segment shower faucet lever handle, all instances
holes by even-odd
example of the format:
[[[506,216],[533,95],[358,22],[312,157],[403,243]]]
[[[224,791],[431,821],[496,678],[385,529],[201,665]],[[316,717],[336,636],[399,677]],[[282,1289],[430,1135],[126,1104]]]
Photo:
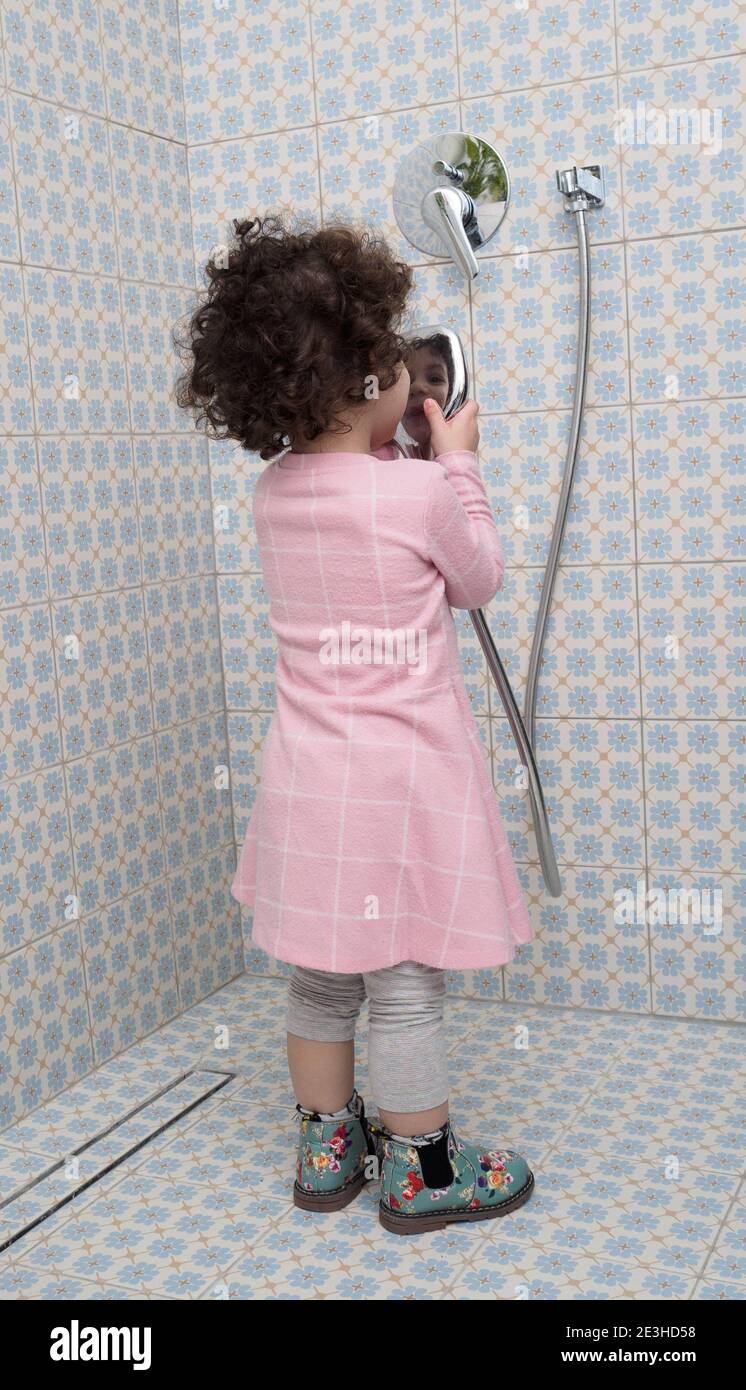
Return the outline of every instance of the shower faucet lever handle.
[[[476,244],[480,244],[473,200],[461,188],[437,187],[428,192],[422,200],[422,215],[427,225],[438,234],[460,269],[471,280],[477,276],[478,266],[469,235],[477,237]]]

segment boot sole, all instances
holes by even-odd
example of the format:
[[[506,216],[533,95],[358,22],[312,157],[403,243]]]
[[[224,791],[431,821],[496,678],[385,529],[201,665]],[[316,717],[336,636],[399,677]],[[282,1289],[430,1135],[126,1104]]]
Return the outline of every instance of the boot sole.
[[[502,1216],[518,1208],[529,1199],[535,1184],[534,1175],[531,1171],[525,1185],[509,1198],[491,1207],[484,1207],[473,1210],[453,1210],[431,1215],[398,1215],[382,1203],[379,1203],[379,1221],[387,1231],[408,1237],[421,1232],[445,1229],[447,1224],[454,1222],[479,1221]]]
[[[326,1193],[310,1193],[299,1186],[296,1179],[293,1191],[294,1204],[304,1210],[318,1212],[339,1210],[347,1206],[358,1194],[366,1182],[365,1171],[361,1170],[359,1174],[349,1183],[342,1188],[333,1190]]]

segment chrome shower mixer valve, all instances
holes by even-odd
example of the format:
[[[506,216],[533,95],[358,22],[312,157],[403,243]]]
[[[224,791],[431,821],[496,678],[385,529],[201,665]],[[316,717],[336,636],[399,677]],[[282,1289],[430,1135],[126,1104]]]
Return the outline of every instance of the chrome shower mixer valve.
[[[394,209],[397,222],[403,234],[416,248],[432,255],[449,254],[470,280],[479,273],[476,254],[492,240],[506,214],[510,197],[510,185],[507,170],[501,156],[487,141],[463,132],[435,136],[430,142],[417,146],[400,164],[394,184]]]

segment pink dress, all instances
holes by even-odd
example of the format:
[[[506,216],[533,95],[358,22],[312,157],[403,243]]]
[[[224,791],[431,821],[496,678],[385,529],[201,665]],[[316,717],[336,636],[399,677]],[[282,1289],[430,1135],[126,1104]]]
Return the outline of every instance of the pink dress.
[[[277,638],[276,707],[263,747],[261,779],[231,888],[234,898],[253,907],[252,941],[275,958],[317,969],[348,973],[370,971],[411,960],[448,970],[499,966],[533,935],[524,896],[510,852],[459,662],[453,607],[468,609],[486,605],[503,583],[504,559],[475,454],[447,453],[434,460],[397,457],[394,445],[375,453],[287,454],[267,465],[254,488],[253,513],[272,625]]]

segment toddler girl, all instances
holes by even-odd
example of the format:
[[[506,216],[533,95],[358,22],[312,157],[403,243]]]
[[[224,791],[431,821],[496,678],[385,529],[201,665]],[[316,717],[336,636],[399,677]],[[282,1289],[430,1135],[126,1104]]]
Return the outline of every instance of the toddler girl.
[[[499,967],[533,934],[461,673],[452,609],[486,605],[502,584],[505,561],[477,463],[477,406],[471,401],[447,421],[434,398],[418,401],[428,425],[425,457],[401,458],[391,440],[410,403],[407,343],[398,331],[413,276],[380,239],[351,227],[293,230],[281,216],[237,223],[231,255],[207,264],[208,292],[189,323],[187,367],[176,396],[216,438],[231,437],[268,462],[253,488],[253,519],[277,646],[276,707],[264,745],[261,782],[231,888],[236,900],[253,906],[252,940],[272,956],[293,965],[287,998],[288,1061],[302,1129],[293,1199],[307,1210],[336,1210],[354,1197],[368,1177],[381,1176],[380,1219],[389,1230],[406,1233],[502,1214],[530,1197],[534,1177],[520,1154],[457,1138],[448,1111],[447,1043],[443,1017],[446,971]],[[355,1024],[364,998],[369,1000],[369,1075],[381,1122],[372,1126],[353,1079]]]

